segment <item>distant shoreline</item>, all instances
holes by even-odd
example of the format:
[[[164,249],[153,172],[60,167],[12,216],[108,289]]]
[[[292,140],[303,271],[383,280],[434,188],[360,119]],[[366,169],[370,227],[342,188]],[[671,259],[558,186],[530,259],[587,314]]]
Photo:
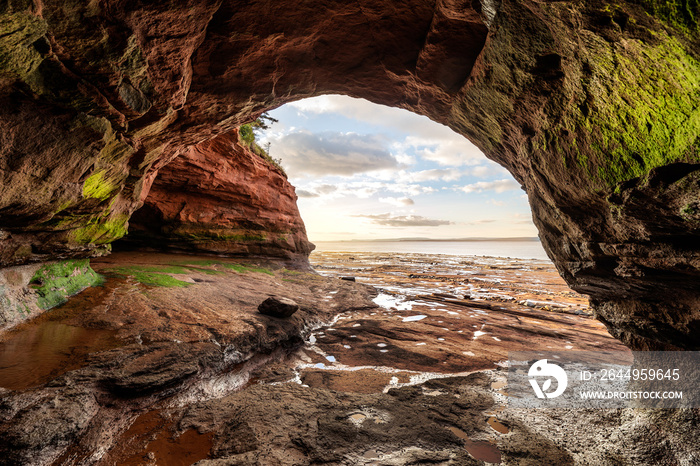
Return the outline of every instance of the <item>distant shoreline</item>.
[[[407,238],[385,239],[363,239],[341,240],[321,240],[311,241],[314,243],[350,243],[357,242],[361,243],[372,242],[487,242],[514,242],[527,241],[540,242],[539,237],[515,237],[489,238],[473,237],[475,238],[462,238],[442,239],[420,238]]]
[[[450,239],[427,239],[403,238],[391,240],[387,239],[363,241],[359,240],[331,241],[321,241],[315,242],[317,252],[352,252],[410,254],[435,254],[457,256],[489,256],[494,257],[549,260],[541,242],[537,238],[527,237],[521,238],[490,238],[486,239],[472,238]]]

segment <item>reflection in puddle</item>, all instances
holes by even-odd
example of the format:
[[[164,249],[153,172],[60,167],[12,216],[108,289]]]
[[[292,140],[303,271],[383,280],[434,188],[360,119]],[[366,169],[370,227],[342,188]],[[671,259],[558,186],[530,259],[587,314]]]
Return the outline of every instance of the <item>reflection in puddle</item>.
[[[13,390],[20,390],[43,384],[67,372],[81,367],[89,354],[114,348],[120,345],[114,336],[116,332],[111,330],[89,329],[69,325],[45,319],[37,319],[19,326],[6,334],[0,344],[0,386]]]
[[[409,302],[404,302],[402,298],[398,298],[388,294],[380,293],[377,297],[373,299],[373,302],[383,308],[388,309],[394,308],[398,310],[411,310],[413,305]]]
[[[403,318],[402,322],[412,322],[419,321],[426,318],[428,316],[424,315],[413,315],[415,316],[410,316]]]
[[[175,466],[187,466],[207,457],[213,445],[214,433],[201,434],[194,429],[190,429],[178,435],[171,430],[173,426],[166,419],[160,415],[160,411],[151,411],[138,417],[128,430],[123,434],[117,446],[108,453],[103,464],[117,464],[125,466],[134,466],[148,464]]]
[[[380,457],[379,456],[376,450],[368,450],[363,454],[363,458],[370,459],[377,459]]]
[[[72,298],[64,304],[18,325],[12,329],[0,334],[0,387],[16,390],[22,390],[43,384],[70,371],[80,368],[85,364],[90,354],[116,348],[124,344],[116,336],[116,330],[88,328],[68,324],[82,321],[78,318],[88,309],[101,305],[114,289],[125,284],[124,280],[108,277],[102,286],[88,288]]]
[[[487,421],[488,425],[496,431],[502,434],[506,434],[509,433],[509,429],[503,424],[498,421],[495,416],[490,416]]]
[[[361,422],[366,419],[367,416],[361,413],[357,413],[350,415],[350,419],[357,422]]]
[[[465,448],[470,455],[477,460],[484,461],[490,463],[501,463],[501,455],[496,445],[493,444],[487,441],[477,441],[471,440],[465,432],[455,427],[449,427],[448,429],[456,436],[463,440]]]

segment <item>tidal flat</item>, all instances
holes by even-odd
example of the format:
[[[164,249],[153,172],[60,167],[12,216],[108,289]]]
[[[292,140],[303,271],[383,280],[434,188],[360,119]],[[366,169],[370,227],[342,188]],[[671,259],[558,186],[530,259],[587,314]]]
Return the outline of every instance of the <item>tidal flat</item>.
[[[333,465],[612,464],[646,464],[692,464],[698,431],[678,427],[699,417],[697,411],[662,412],[634,410],[527,410],[508,407],[507,352],[537,348],[552,351],[629,351],[590,314],[586,298],[569,290],[548,261],[490,257],[407,254],[322,252],[311,255],[312,270],[294,270],[272,261],[123,251],[91,262],[94,269],[105,277],[103,285],[86,290],[62,305],[0,334],[0,433],[4,439],[0,464],[75,465]],[[300,310],[286,320],[257,313],[257,305],[272,294],[297,301]],[[21,356],[28,349],[41,358]]]

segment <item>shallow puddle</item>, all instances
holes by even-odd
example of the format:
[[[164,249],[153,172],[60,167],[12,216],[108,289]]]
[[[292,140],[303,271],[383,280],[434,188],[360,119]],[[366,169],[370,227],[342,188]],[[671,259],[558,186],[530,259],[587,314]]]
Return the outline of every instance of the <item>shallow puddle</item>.
[[[501,454],[496,445],[487,441],[477,441],[471,440],[465,432],[456,427],[449,427],[448,429],[455,435],[464,441],[464,446],[467,451],[473,458],[490,463],[501,463]]]
[[[509,433],[509,429],[503,424],[498,421],[495,416],[490,416],[487,421],[488,425],[496,431],[502,434],[506,434]]]
[[[160,411],[156,410],[144,414],[138,417],[126,432],[122,435],[120,440],[115,446],[98,464],[113,466],[134,466],[147,464],[177,466],[187,466],[208,457],[213,444],[214,433],[199,434],[195,429],[189,429],[177,437],[170,429],[170,423],[162,416]]]
[[[80,327],[81,317],[88,310],[101,305],[114,289],[124,284],[124,280],[107,277],[104,285],[89,288],[72,297],[64,304],[22,323],[0,335],[0,387],[16,390],[21,390],[41,385],[65,373],[82,367],[90,354],[116,348],[124,344],[116,336],[117,330]]]
[[[507,386],[507,382],[504,378],[503,380],[499,380],[494,382],[491,384],[491,388],[495,390],[499,390]]]
[[[89,354],[114,348],[120,344],[115,337],[116,332],[111,330],[90,329],[64,324],[58,321],[42,320],[35,322],[29,322],[9,332],[0,343],[0,387],[16,390],[21,390],[43,384],[67,372],[81,367]]]

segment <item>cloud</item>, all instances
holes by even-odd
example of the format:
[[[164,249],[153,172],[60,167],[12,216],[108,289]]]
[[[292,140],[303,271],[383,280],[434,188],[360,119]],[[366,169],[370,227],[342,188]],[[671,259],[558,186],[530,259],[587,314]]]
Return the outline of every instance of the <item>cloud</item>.
[[[416,203],[411,199],[406,197],[402,198],[390,197],[384,198],[379,198],[379,201],[393,205],[399,207],[403,207],[413,205]]]
[[[428,169],[430,170],[425,170],[413,172],[406,172],[404,175],[405,179],[410,181],[417,182],[435,181],[439,180],[448,181],[456,181],[465,175],[462,171],[453,169]]]
[[[503,180],[490,181],[486,182],[486,181],[479,182],[460,187],[455,188],[456,190],[460,190],[468,194],[473,193],[479,193],[487,191],[493,191],[497,193],[502,193],[511,190],[519,189],[520,185],[515,181],[511,179],[501,179]]]
[[[372,103],[365,100],[339,95],[324,95],[289,103],[302,114],[306,112],[318,114],[338,114],[381,127],[388,127],[411,135],[394,147],[396,151],[396,157],[404,163],[410,163],[411,157],[405,153],[410,149],[423,158],[445,166],[473,165],[482,162],[485,157],[478,148],[469,141],[446,126],[432,121],[427,117],[405,110]]]
[[[383,196],[380,201],[399,206],[413,205],[414,201],[409,197],[436,192],[435,188],[410,183],[390,182],[371,180],[350,181],[340,182],[336,184],[322,184],[313,180],[305,181],[301,179],[296,182],[297,188],[297,195],[301,198],[321,198],[325,200],[347,197],[366,199],[376,195]],[[399,196],[391,196],[395,193]]]
[[[327,132],[314,134],[307,132],[296,132],[280,136],[278,139],[271,141],[275,157],[281,158],[282,164],[291,177],[336,175],[349,176],[356,174],[385,169],[398,168],[398,162],[386,148],[387,142],[383,137],[375,135],[360,135],[352,133]]]
[[[495,163],[496,162],[487,161],[487,165],[483,165],[470,168],[466,173],[467,174],[476,177],[483,177],[501,175],[511,176],[509,172],[503,167]]]
[[[299,198],[316,198],[321,196],[318,193],[305,190],[301,189],[296,189],[296,193]]]
[[[433,162],[443,166],[455,166],[472,165],[480,163],[484,160],[485,156],[470,142],[466,138],[451,132],[451,134],[446,134],[441,137],[438,135],[431,135],[431,137],[422,137],[410,136],[405,139],[405,144],[413,149],[418,156],[422,159]]]
[[[482,219],[480,220],[473,221],[471,222],[467,222],[468,225],[483,225],[497,222],[497,220],[493,219]]]
[[[296,190],[298,197],[303,198],[317,198],[323,196],[327,196],[337,191],[338,187],[334,185],[326,184],[320,185],[313,185],[309,187],[304,188],[300,188]]]
[[[369,215],[356,215],[353,217],[359,217],[371,220],[373,223],[384,226],[402,227],[433,226],[450,225],[454,222],[443,220],[426,218],[426,217],[412,215],[404,216],[395,216],[389,213],[384,214]]]

